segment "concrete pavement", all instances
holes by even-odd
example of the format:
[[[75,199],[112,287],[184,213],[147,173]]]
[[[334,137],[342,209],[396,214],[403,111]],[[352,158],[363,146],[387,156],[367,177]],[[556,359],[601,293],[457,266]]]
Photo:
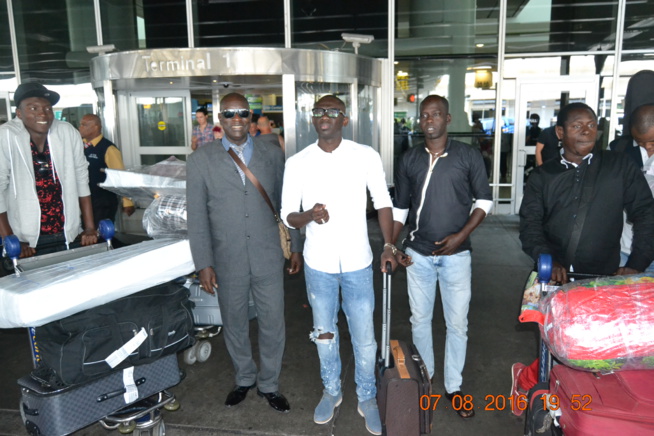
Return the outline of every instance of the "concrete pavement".
[[[211,339],[213,350],[208,362],[188,365],[180,361],[180,365],[186,372],[186,379],[172,390],[180,401],[182,407],[176,412],[163,412],[167,435],[237,435],[340,436],[367,435],[363,419],[358,415],[354,379],[354,361],[345,319],[341,314],[340,323],[344,399],[333,420],[324,426],[313,423],[313,411],[322,394],[316,347],[308,338],[312,327],[312,319],[305,292],[304,278],[301,274],[285,280],[287,341],[279,390],[288,398],[292,411],[286,415],[276,412],[252,390],[243,403],[230,409],[225,408],[224,399],[235,383],[233,369],[226,352],[222,334]],[[518,236],[518,218],[514,216],[489,216],[473,234],[473,294],[470,308],[468,353],[462,390],[473,398],[476,414],[472,419],[464,420],[448,408],[444,398],[435,408],[432,435],[523,435],[523,418],[513,417],[504,401],[510,390],[510,367],[514,361],[531,362],[536,356],[537,334],[534,326],[520,324],[517,319],[524,283],[532,266],[531,260],[521,251]],[[0,435],[26,435],[18,409],[20,394],[16,380],[30,371],[31,365],[26,329],[0,330],[0,392]],[[393,277],[392,338],[411,341],[405,270],[401,269]],[[444,343],[444,323],[438,298],[434,316],[436,371],[432,385],[434,394],[443,394],[442,375]],[[375,270],[379,271],[378,254],[383,244],[376,218],[369,219],[371,245],[376,255]],[[381,273],[376,273],[374,282],[379,290],[375,320],[377,338],[381,333]],[[106,431],[97,423],[73,434],[94,436],[119,433]],[[256,354],[256,321],[251,321],[251,332]]]

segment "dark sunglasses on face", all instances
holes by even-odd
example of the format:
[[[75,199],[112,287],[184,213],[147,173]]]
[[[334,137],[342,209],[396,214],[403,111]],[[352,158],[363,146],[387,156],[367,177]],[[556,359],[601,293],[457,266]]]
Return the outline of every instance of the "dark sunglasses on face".
[[[330,118],[338,118],[339,114],[345,116],[345,113],[344,113],[337,108],[330,108],[326,109],[322,108],[313,108],[312,111],[312,116],[315,118],[320,118],[326,115]]]
[[[247,118],[251,112],[247,109],[229,109],[227,110],[223,110],[221,113],[223,117],[227,119],[232,118],[236,115],[237,115],[241,118]]]

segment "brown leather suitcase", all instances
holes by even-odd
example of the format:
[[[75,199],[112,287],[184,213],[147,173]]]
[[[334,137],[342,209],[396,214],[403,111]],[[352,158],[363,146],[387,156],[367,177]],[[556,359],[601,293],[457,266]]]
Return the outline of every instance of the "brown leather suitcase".
[[[381,349],[380,357],[377,364],[377,400],[384,434],[388,436],[402,436],[425,435],[431,433],[432,417],[432,411],[431,384],[426,367],[416,347],[412,344],[396,340],[390,340],[390,312],[391,274],[384,274],[383,300],[383,319]],[[390,265],[387,265],[387,271],[390,271]]]

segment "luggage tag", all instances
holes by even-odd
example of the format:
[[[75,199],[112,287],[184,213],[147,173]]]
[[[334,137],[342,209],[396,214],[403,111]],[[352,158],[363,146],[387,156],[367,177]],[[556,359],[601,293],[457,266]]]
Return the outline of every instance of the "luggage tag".
[[[138,389],[134,380],[134,366],[124,369],[123,372],[123,381],[125,388],[124,399],[126,404],[129,404],[137,400],[139,396]]]
[[[129,355],[139,348],[142,343],[144,342],[148,335],[144,327],[142,327],[140,331],[131,339],[120,348],[112,353],[105,359],[111,368],[114,368],[127,358]]]

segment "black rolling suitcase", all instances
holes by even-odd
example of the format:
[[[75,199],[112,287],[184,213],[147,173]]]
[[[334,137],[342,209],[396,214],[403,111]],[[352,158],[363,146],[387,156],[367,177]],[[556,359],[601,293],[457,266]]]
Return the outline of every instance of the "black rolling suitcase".
[[[383,282],[383,316],[382,335],[380,359],[377,364],[377,400],[384,434],[388,436],[404,436],[423,435],[431,433],[432,414],[431,403],[431,385],[427,369],[415,346],[398,340],[390,340],[391,286],[391,273],[385,273]],[[391,271],[390,263],[386,267],[387,271]]]
[[[179,383],[181,379],[180,371],[176,354],[171,354],[150,363],[124,369],[86,383],[61,389],[53,389],[45,387],[29,375],[17,380],[21,390],[20,413],[29,435],[63,436],[94,423],[105,417],[114,413],[128,405],[158,393]]]

